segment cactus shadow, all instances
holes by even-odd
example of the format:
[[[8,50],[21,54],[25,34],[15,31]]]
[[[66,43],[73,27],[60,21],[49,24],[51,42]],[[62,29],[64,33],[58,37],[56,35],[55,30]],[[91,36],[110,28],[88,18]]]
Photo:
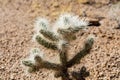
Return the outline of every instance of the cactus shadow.
[[[75,80],[86,80],[84,79],[90,75],[90,74],[87,70],[85,66],[84,66],[80,69],[81,70],[77,72],[73,71],[71,74],[72,76]]]

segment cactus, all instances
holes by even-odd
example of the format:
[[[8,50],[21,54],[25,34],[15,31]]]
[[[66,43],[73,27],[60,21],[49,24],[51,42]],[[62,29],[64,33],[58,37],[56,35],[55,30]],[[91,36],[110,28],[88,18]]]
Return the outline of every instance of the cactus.
[[[47,48],[53,49],[54,50],[58,50],[60,59],[60,64],[52,63],[48,61],[44,60],[43,52],[37,48],[32,49],[30,52],[30,56],[26,59],[22,61],[23,65],[29,68],[28,70],[29,72],[33,72],[38,70],[42,68],[45,68],[55,70],[55,77],[61,77],[62,79],[63,80],[70,80],[74,78],[74,73],[77,74],[74,72],[72,72],[71,75],[73,75],[73,77],[71,78],[69,73],[68,68],[73,66],[74,64],[78,63],[81,59],[82,58],[89,53],[89,52],[92,47],[94,40],[94,38],[90,36],[85,42],[85,44],[82,50],[75,55],[72,59],[68,60],[67,57],[68,57],[67,50],[67,46],[69,46],[70,39],[71,40],[75,40],[72,38],[68,36],[76,36],[74,35],[77,31],[82,30],[88,26],[89,24],[90,23],[84,20],[78,18],[80,17],[70,14],[64,13],[66,14],[60,15],[60,16],[53,26],[51,27],[49,23],[46,19],[38,18],[35,25],[35,34],[33,38],[36,41],[41,45],[42,45]],[[77,76],[78,77],[74,80],[78,80],[79,77]],[[80,75],[82,75],[83,76],[81,72]]]

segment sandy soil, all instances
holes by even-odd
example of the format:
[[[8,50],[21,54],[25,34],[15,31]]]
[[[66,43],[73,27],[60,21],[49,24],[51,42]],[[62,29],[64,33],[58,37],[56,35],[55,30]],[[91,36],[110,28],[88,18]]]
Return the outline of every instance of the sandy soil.
[[[77,39],[76,40],[71,42],[70,50],[68,51],[71,58],[78,51],[82,48],[81,44],[86,38],[89,34],[93,34],[96,36],[94,45],[90,53],[82,59],[80,63],[74,66],[69,70],[73,71],[77,71],[83,66],[85,66],[90,73],[90,76],[87,77],[86,80],[120,80],[120,31],[119,29],[115,29],[118,25],[117,21],[113,20],[110,19],[108,15],[109,5],[110,4],[108,4],[110,0],[96,0],[96,3],[93,5],[81,4],[76,0],[0,0],[0,80],[61,80],[60,78],[56,79],[55,77],[54,79],[54,71],[45,69],[42,69],[37,72],[30,74],[26,73],[25,70],[21,64],[21,60],[28,56],[29,54],[29,50],[34,47],[40,47],[44,52],[45,50],[45,56],[46,54],[48,60],[52,60],[56,59],[57,54],[58,55],[56,51],[49,50],[40,45],[36,43],[32,42],[31,38],[34,33],[33,29],[33,25],[36,17],[41,16],[45,17],[53,21],[57,18],[59,14],[66,12],[72,12],[76,14],[81,16],[83,12],[85,12],[87,17],[86,18],[92,19],[96,19],[101,17],[105,17],[100,21],[101,25],[99,27],[93,26],[89,27],[87,31],[85,32],[83,36],[80,36],[81,32],[79,32],[75,35],[77,35]],[[100,5],[95,5],[98,4]]]

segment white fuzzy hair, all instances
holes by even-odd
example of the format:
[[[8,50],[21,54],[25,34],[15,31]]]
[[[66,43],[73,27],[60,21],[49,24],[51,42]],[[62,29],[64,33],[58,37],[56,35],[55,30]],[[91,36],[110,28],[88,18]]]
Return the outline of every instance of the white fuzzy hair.
[[[46,30],[50,28],[50,25],[48,20],[44,18],[38,17],[35,22],[34,27],[35,32],[38,33],[40,33],[38,32],[42,29]]]
[[[58,31],[57,33],[58,29],[66,29],[70,27],[71,26],[71,22],[70,24],[71,20],[70,22],[72,16],[70,15],[72,14],[68,14],[67,13],[60,15],[56,22],[53,24],[52,31],[53,33],[54,31],[55,35],[59,35]],[[67,23],[66,21],[67,19]]]
[[[36,42],[36,37],[40,35],[40,33],[35,33],[32,37],[32,41],[35,42]]]
[[[79,16],[77,16],[72,13],[65,13],[61,15],[60,15],[58,19],[53,26],[53,29],[52,29],[55,34],[59,34],[57,32],[58,29],[67,29],[71,27],[73,28],[77,27],[81,28],[82,26],[82,28],[88,26],[89,23],[85,20],[84,19],[80,19]]]
[[[39,57],[43,58],[43,52],[39,50],[41,49],[36,48],[32,48],[30,51],[30,56],[29,54],[28,60],[30,60],[34,65],[35,63],[35,58],[34,60],[35,56],[39,56]]]
[[[57,45],[58,49],[63,50],[63,49],[67,43],[67,41],[63,40],[59,40],[57,43]]]
[[[71,21],[72,23],[71,19],[72,20],[73,15],[68,13],[63,13],[65,14],[60,15],[58,19],[55,24],[55,26],[61,28],[62,29],[66,29],[72,26]]]
[[[89,24],[89,22],[82,18],[77,17],[79,16],[75,16],[72,18],[72,22],[73,26],[71,27],[75,28],[73,27],[83,28],[87,27]]]
[[[40,33],[35,33],[32,37],[32,41],[35,42],[36,42],[36,37],[39,36],[43,38],[45,37],[39,32]]]

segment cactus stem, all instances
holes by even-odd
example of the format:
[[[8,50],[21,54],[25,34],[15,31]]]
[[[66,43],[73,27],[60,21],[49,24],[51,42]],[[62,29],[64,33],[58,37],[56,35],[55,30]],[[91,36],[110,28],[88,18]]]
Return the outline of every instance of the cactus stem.
[[[36,37],[37,42],[45,47],[50,48],[54,50],[58,49],[57,48],[57,46],[53,43],[49,42],[44,39],[43,39],[39,36]]]
[[[58,64],[51,63],[47,61],[42,60],[39,56],[35,56],[35,60],[37,64],[36,65],[42,68],[45,68],[55,70],[61,69],[61,66]]]
[[[67,57],[66,52],[62,51],[61,50],[59,54],[60,58],[60,61],[63,66],[66,66],[67,61]]]
[[[83,49],[84,50],[82,50],[74,56],[71,60],[67,62],[67,67],[71,67],[72,66],[78,62],[80,62],[78,61],[82,59],[80,58],[82,58],[89,53],[90,50],[92,46],[94,41],[93,38],[89,38],[85,43],[85,45]]]
[[[53,34],[52,32],[44,30],[40,30],[40,32],[43,36],[52,41],[58,41],[58,37]]]

